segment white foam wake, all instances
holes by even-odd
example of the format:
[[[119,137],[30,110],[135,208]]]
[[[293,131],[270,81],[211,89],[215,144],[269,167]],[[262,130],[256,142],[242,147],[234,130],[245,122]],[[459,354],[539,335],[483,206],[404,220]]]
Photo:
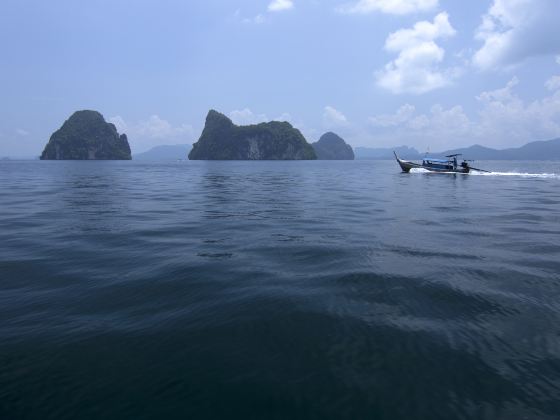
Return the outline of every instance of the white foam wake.
[[[552,173],[536,173],[514,172],[484,172],[473,170],[468,175],[487,176],[507,176],[514,177],[533,178],[556,179],[560,179],[560,174]],[[422,168],[412,168],[409,173],[419,173],[442,174],[454,174],[454,172],[435,172]],[[459,174],[462,175],[467,175],[465,174]]]
[[[448,174],[467,175],[465,174],[456,172],[438,171],[432,171],[422,168],[412,168],[411,170],[410,168],[410,173],[418,173],[437,174]]]
[[[481,172],[472,170],[470,174],[472,175],[485,176],[508,176],[512,177],[535,178],[558,179],[560,179],[560,174],[550,173],[535,173],[513,172]]]

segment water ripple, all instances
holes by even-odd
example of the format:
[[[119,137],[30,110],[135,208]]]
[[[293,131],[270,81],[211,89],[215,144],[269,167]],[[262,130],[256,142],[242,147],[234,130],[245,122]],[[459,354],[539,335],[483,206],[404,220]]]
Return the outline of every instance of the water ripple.
[[[0,215],[0,410],[1,418],[206,418],[555,419],[560,411],[560,251],[558,166],[556,162],[485,163],[497,173],[471,176],[400,174],[394,162],[182,162],[166,164],[127,162],[0,162],[2,208]]]

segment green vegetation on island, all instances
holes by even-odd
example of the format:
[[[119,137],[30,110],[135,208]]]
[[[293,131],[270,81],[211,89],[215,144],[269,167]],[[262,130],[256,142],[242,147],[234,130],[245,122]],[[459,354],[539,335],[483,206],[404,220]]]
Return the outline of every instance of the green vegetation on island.
[[[60,129],[53,133],[41,156],[41,160],[131,160],[131,151],[126,134],[119,135],[113,123],[107,123],[99,112],[88,110],[76,111],[69,119],[65,121]]]
[[[318,159],[321,160],[354,160],[354,153],[352,147],[345,142],[340,136],[332,132],[327,132],[316,142],[312,144]]]
[[[188,156],[190,160],[316,160],[316,155],[312,146],[308,143],[300,131],[287,122],[279,122],[275,121],[247,126],[236,126],[228,117],[212,109],[207,116],[205,126],[200,139],[194,145]]]

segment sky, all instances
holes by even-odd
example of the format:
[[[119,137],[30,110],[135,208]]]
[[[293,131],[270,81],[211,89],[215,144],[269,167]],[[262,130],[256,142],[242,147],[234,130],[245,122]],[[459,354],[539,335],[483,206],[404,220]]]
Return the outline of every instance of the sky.
[[[436,151],[475,144],[498,148],[516,147],[531,141],[560,138],[560,0],[137,0],[133,1],[113,0],[3,0],[0,4],[0,156],[38,156],[51,136],[75,110],[95,109],[127,135],[134,154],[158,145],[195,143],[200,135],[208,109],[215,109],[229,116],[238,125],[274,120],[290,121],[312,143],[327,131],[335,131],[354,147],[387,147],[410,145],[421,151]]]

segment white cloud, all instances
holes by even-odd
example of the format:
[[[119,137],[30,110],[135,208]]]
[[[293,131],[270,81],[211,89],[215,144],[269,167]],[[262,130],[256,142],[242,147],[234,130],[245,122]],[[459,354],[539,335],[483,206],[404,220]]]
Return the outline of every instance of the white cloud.
[[[492,141],[495,137],[502,145],[521,144],[533,140],[553,138],[560,135],[560,89],[555,92],[550,96],[528,103],[522,100],[513,90],[520,81],[514,76],[504,88],[481,93],[477,98],[483,106],[480,112],[479,135]]]
[[[161,118],[157,115],[151,115],[146,121],[140,121],[135,124],[127,124],[121,116],[116,116],[109,119],[116,126],[118,131],[122,133],[127,133],[127,135],[131,135],[149,138],[150,139],[162,139],[184,135],[191,135],[193,131],[192,126],[184,124],[174,127],[168,121]]]
[[[291,114],[285,112],[283,113],[275,118],[274,117],[274,121],[289,122],[291,123],[293,120],[293,116],[292,118]]]
[[[168,121],[156,115],[151,115],[148,119],[132,123],[128,123],[120,116],[116,116],[109,118],[109,122],[113,123],[120,134],[126,134],[133,149],[133,153],[138,153],[158,145],[167,144],[190,143],[195,140],[195,132],[192,126],[187,124],[183,124],[175,126]]]
[[[412,29],[402,29],[390,34],[385,43],[385,47],[387,51],[398,53],[398,57],[386,65],[384,69],[376,73],[378,87],[379,86],[397,94],[405,93],[420,94],[448,85],[455,76],[453,69],[441,70],[438,65],[444,60],[445,51],[435,43],[436,39],[454,36],[456,32],[449,22],[448,13],[442,12],[435,17],[433,23],[426,21],[417,22]]]
[[[249,24],[255,24],[259,25],[264,23],[266,22],[266,18],[261,14],[259,14],[251,18],[243,18],[240,20],[244,23]]]
[[[513,88],[519,84],[519,80],[515,75],[506,85],[504,88],[497,89],[492,91],[484,91],[476,98],[480,101],[487,103],[493,102],[497,102],[504,103],[514,101],[515,97],[513,93]]]
[[[254,24],[258,25],[266,23],[269,19],[265,13],[260,13],[253,17],[244,17],[240,9],[237,9],[233,15],[233,20],[239,22],[246,24]],[[267,8],[267,12],[270,14],[289,10],[294,8],[294,0],[274,0],[270,2]]]
[[[467,146],[477,143],[491,147],[502,148],[520,146],[530,141],[549,139],[560,136],[560,88],[545,98],[531,102],[525,102],[514,92],[519,81],[515,76],[503,88],[481,92],[477,97],[479,108],[475,118],[469,118],[461,106],[445,108],[438,104],[432,106],[429,113],[417,114],[413,106],[405,104],[394,113],[374,116],[369,119],[378,144],[390,146],[400,143],[417,147],[421,150],[430,149],[436,151],[462,146]]]
[[[417,114],[411,105],[404,105],[393,114],[370,117],[370,122],[374,129],[373,136],[379,146],[393,147],[397,144],[404,144],[415,147],[421,151],[429,150],[436,151],[442,151],[459,145],[472,144],[473,140],[471,134],[473,130],[473,125],[461,106],[455,106],[447,109],[438,104],[431,106],[429,113]],[[386,123],[382,126],[379,122]]]
[[[560,15],[560,2],[556,0],[494,0],[488,11],[482,18],[482,22],[476,32],[476,39],[482,41],[484,45],[473,55],[473,62],[479,68],[485,70],[513,66],[531,57],[542,55],[552,55],[560,53],[560,44],[558,40],[558,19]]]
[[[234,13],[232,19],[233,21],[240,22],[244,24],[254,24],[259,25],[265,23],[267,19],[266,18],[263,14],[259,14],[253,17],[244,17],[240,9],[237,9]]]
[[[246,125],[255,124],[272,121],[289,122],[294,126],[303,125],[300,121],[295,121],[291,114],[285,112],[272,119],[272,120],[268,118],[266,114],[261,114],[253,112],[250,108],[244,108],[246,109],[230,111],[229,115],[230,119],[237,125]]]
[[[192,126],[185,124],[178,126],[173,126],[167,121],[161,118],[157,115],[152,115],[145,121],[139,124],[137,128],[139,134],[144,135],[151,138],[158,139],[181,136],[184,135],[189,135],[193,134],[193,130]]]
[[[259,25],[265,23],[266,21],[266,19],[262,14],[258,14],[252,18],[245,18],[241,21],[243,21],[243,23],[252,24],[250,23]]]
[[[265,114],[256,114],[252,112],[249,108],[246,108],[242,110],[235,110],[229,113],[229,116],[234,123],[238,125],[244,125],[257,124],[263,122],[269,121]]]
[[[408,141],[420,138],[428,140],[430,146],[443,146],[450,139],[454,139],[459,138],[469,133],[472,127],[472,124],[461,106],[456,106],[446,109],[438,104],[432,106],[428,114],[417,114],[414,106],[406,104],[398,109],[394,114],[387,114],[370,117],[369,120],[372,126],[384,129],[391,129],[391,133],[395,134],[398,137],[405,137]]]
[[[405,104],[398,109],[395,114],[384,114],[368,118],[370,122],[373,126],[384,127],[391,127],[400,125],[405,122],[408,121],[415,112],[415,107],[409,104]]]
[[[311,141],[318,136],[319,132],[315,129],[306,125],[303,121],[295,119],[291,114],[285,112],[275,118],[274,117],[274,121],[289,122],[293,127],[298,129],[304,136],[308,141]]]
[[[557,55],[555,59],[556,63],[560,65],[560,55]]]
[[[546,86],[548,90],[553,91],[560,89],[560,75],[555,75],[557,76],[553,76],[546,81],[545,86]]]
[[[252,20],[253,23],[257,24],[261,24],[265,22],[266,20],[264,16],[261,14],[257,14]]]
[[[128,125],[125,121],[121,116],[116,116],[108,118],[108,122],[114,124],[117,130],[120,134],[125,133],[128,131]]]
[[[229,116],[236,125],[248,125],[271,121],[266,114],[253,113],[250,109],[246,108],[242,110],[235,110],[229,113]],[[272,119],[273,121],[288,122],[294,127],[300,130],[305,137],[309,140],[318,136],[318,131],[313,128],[307,126],[300,120],[296,120],[290,113],[285,112]]]
[[[331,127],[342,126],[347,125],[348,121],[345,115],[341,112],[331,106],[325,106],[323,116],[323,121],[326,127]]]
[[[18,128],[15,130],[17,135],[24,137],[28,136],[30,133],[27,131],[21,128]]]
[[[276,12],[288,10],[292,9],[294,6],[294,4],[292,0],[273,0],[268,6],[268,11],[271,12]]]
[[[438,0],[360,0],[355,3],[342,6],[337,9],[343,13],[351,13],[364,14],[374,12],[380,12],[388,14],[392,14],[401,15],[419,12],[425,12],[435,9],[438,5]]]

